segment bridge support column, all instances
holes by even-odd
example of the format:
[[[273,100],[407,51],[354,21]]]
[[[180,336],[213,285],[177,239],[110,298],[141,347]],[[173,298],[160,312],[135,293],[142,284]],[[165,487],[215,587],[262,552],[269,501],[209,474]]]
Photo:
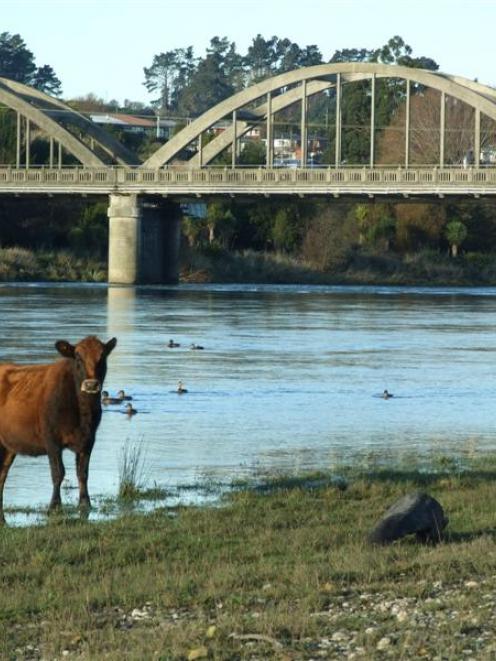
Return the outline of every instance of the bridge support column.
[[[109,266],[108,279],[110,283],[120,284],[177,283],[179,270],[180,219],[172,204],[164,201],[155,202],[153,198],[145,198],[134,195],[111,194],[108,211],[109,221]]]

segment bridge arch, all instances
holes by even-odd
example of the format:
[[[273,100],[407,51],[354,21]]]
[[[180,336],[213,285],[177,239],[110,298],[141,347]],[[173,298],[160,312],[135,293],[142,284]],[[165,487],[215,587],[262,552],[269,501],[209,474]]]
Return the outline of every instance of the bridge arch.
[[[290,105],[299,99],[308,97],[335,86],[340,89],[341,83],[362,81],[368,79],[391,78],[400,79],[434,89],[444,96],[449,96],[474,108],[476,113],[475,132],[480,141],[480,113],[496,122],[496,89],[457,76],[402,66],[371,63],[338,63],[319,65],[299,69],[270,78],[243,90],[218,104],[193,121],[161,147],[143,163],[142,167],[154,169],[169,165],[191,142],[200,139],[202,133],[224,118],[232,116],[232,125],[185,164],[191,168],[205,165],[250,128],[250,119],[238,121],[236,112],[266,96],[266,101],[249,112],[253,121],[270,117],[272,113]],[[280,90],[281,94],[272,98],[272,93]]]
[[[0,103],[17,112],[18,116],[18,143],[20,130],[19,117],[24,117],[27,122],[32,123],[47,134],[50,138],[56,141],[79,161],[84,167],[101,167],[113,162],[123,165],[134,165],[139,162],[136,156],[129,151],[117,140],[81,114],[59,100],[33,88],[12,80],[0,77]],[[74,133],[69,130],[68,126],[76,127],[79,132],[90,138],[99,149],[99,153],[90,147]]]

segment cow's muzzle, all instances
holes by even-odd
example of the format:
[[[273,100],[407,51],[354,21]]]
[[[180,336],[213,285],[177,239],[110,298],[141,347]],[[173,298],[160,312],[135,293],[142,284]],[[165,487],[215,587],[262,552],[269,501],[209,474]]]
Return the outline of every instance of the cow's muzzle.
[[[97,394],[100,392],[101,386],[99,381],[95,379],[85,379],[81,384],[81,391],[87,394]]]

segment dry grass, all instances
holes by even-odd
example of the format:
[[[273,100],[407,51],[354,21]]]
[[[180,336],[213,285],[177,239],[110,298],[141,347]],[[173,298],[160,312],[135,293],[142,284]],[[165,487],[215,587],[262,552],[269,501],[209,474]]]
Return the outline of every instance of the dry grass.
[[[79,257],[64,251],[33,251],[17,247],[10,248],[0,248],[0,281],[73,281],[102,282],[106,280],[106,265],[99,260],[88,257]]]
[[[349,249],[344,257],[327,263],[325,267],[317,262],[307,261],[283,254],[248,250],[240,252],[217,251],[192,253],[183,267],[180,278],[184,282],[260,283],[287,284],[346,284],[397,285],[494,285],[496,281],[496,271],[494,267],[494,259],[491,255],[469,254],[455,260],[436,251],[428,250],[402,256],[392,253],[377,253]]]

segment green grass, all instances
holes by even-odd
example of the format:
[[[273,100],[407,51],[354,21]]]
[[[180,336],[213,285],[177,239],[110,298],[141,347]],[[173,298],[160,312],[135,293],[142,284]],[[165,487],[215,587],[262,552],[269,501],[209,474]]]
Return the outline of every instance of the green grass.
[[[50,659],[64,655],[88,659],[187,659],[189,655],[215,659],[278,659],[353,658],[471,658],[465,650],[472,649],[472,658],[494,658],[496,617],[496,529],[493,510],[496,499],[496,462],[486,459],[475,464],[421,472],[406,468],[375,468],[373,473],[348,473],[345,485],[324,474],[269,479],[255,487],[238,485],[221,507],[160,509],[151,514],[123,516],[110,522],[90,523],[58,516],[40,527],[0,529],[0,647],[6,659],[44,657]],[[450,520],[446,541],[436,546],[421,546],[408,538],[383,549],[367,545],[366,533],[395,498],[420,487],[439,500]]]

